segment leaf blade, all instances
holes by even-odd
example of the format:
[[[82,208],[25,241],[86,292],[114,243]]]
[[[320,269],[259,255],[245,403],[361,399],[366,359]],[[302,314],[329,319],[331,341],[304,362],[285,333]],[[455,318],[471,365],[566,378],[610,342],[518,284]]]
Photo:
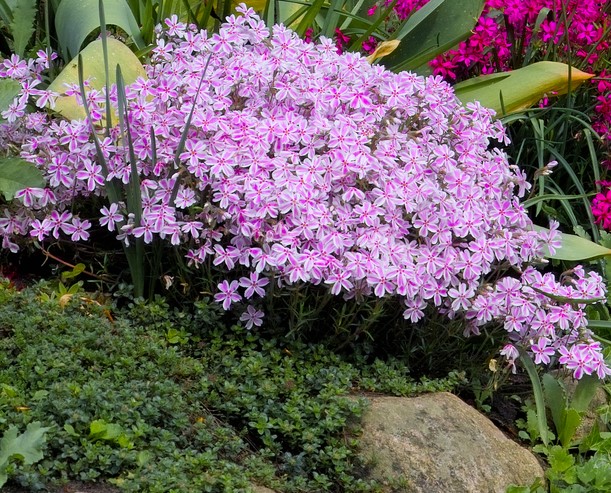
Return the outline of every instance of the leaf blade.
[[[65,59],[73,58],[80,50],[82,44],[89,34],[100,26],[98,0],[62,0],[56,13],[55,21],[59,44]],[[132,38],[138,48],[144,48],[144,44],[135,18],[125,0],[104,0],[104,7],[106,15],[106,24],[118,26]]]
[[[501,74],[484,75],[454,85],[455,94],[465,104],[469,102],[478,101],[484,106],[495,110],[498,115],[505,115],[526,109],[532,106],[542,99],[546,94],[553,94],[562,95],[574,90],[581,84],[594,76],[578,70],[560,62],[541,61],[522,68]]]
[[[0,159],[0,191],[4,196],[7,201],[12,200],[17,192],[26,188],[40,188],[44,187],[46,183],[41,172],[35,165],[20,158],[12,157],[8,158]]]
[[[561,244],[554,254],[550,253],[549,249],[545,247],[546,252],[544,257],[552,259],[570,261],[589,261],[594,260],[608,256],[611,256],[611,249],[602,246],[584,238],[574,235],[563,233],[558,233]],[[537,231],[542,232],[549,231],[549,229],[534,225],[533,228]]]
[[[36,14],[36,0],[20,0],[15,6],[12,13],[12,21],[10,27],[13,38],[13,49],[15,53],[22,57],[35,29],[34,25]]]
[[[438,55],[470,36],[473,29],[483,9],[484,0],[464,0],[460,2],[453,0],[431,0],[407,19],[405,25],[391,38],[401,40],[401,44],[398,49],[384,60],[383,64],[392,71],[415,70]]]

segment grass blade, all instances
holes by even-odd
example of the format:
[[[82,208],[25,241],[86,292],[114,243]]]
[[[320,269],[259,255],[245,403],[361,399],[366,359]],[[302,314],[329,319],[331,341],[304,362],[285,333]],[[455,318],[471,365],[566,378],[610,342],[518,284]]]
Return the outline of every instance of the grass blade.
[[[523,200],[522,204],[526,209],[540,202],[552,201],[553,200],[564,201],[568,201],[577,199],[581,199],[594,196],[596,194],[593,192],[585,195],[574,195],[552,194],[554,193],[546,194],[542,194],[524,201]]]
[[[203,82],[211,59],[211,54],[207,60],[203,70],[195,96],[189,114],[182,132],[181,137],[174,156],[174,165],[177,172],[180,168],[180,154],[182,154],[184,150],[186,141],[190,127],[192,118]],[[179,180],[177,180],[171,195],[170,204],[173,204],[177,196],[179,185]]]
[[[533,389],[533,393],[536,407],[538,428],[541,439],[544,445],[548,447],[549,441],[547,419],[546,415],[545,402],[541,381],[533,362],[529,355],[524,352],[521,352],[520,359],[531,381]]]
[[[322,7],[325,1],[326,0],[314,0],[310,7],[308,7],[299,24],[295,30],[299,37],[303,37],[307,28],[311,26]]]
[[[105,15],[103,0],[99,0],[98,9],[99,7],[99,16],[103,54],[105,79],[106,117],[106,136],[108,136],[110,131],[111,121],[110,91],[109,76],[108,48]]]
[[[8,5],[5,0],[0,0],[0,19],[2,19],[4,23],[8,25],[12,22],[13,18],[13,13],[11,9]]]
[[[126,192],[126,200],[128,212],[133,214],[135,225],[140,227],[142,218],[142,201],[138,168],[130,129],[129,116],[127,112],[127,101],[125,93],[125,89],[120,67],[117,65],[116,71],[118,112],[121,135],[125,135],[127,141],[130,165],[130,177]],[[134,246],[125,247],[126,254],[128,258],[134,291],[135,297],[142,297],[144,294],[145,276],[144,269],[144,246],[143,237],[133,238]]]
[[[341,0],[331,0],[330,6],[328,12],[326,13],[323,25],[321,29],[321,35],[326,36],[324,37],[332,38],[338,26],[339,21],[341,4]]]

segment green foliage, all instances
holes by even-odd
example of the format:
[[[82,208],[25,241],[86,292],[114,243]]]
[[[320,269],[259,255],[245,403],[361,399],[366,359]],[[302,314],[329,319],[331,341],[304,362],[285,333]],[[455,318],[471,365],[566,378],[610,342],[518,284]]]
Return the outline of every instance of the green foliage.
[[[508,114],[525,110],[536,104],[548,94],[562,95],[575,89],[582,83],[591,78],[592,74],[585,73],[558,62],[545,61],[535,63],[519,69],[507,72],[489,74],[469,79],[455,85],[455,93],[463,103],[479,101],[483,106],[494,109],[497,115],[503,116]]]
[[[396,39],[401,41],[399,47],[390,55],[385,58],[383,63],[390,69],[397,72],[405,70],[417,70],[425,73],[429,73],[427,63],[438,55],[454,47],[470,36],[477,20],[482,12],[484,4],[484,0],[472,0],[457,2],[453,0],[431,0],[407,19],[403,26],[391,35],[389,39]]]
[[[540,422],[541,409],[527,406],[526,411],[527,418],[518,422],[518,426],[522,428],[520,436],[534,443],[544,439],[541,430],[543,425],[549,442],[534,446],[534,450],[544,455],[549,465],[546,473],[550,493],[578,493],[610,491],[611,487],[611,433],[600,430],[597,421],[587,435],[579,440],[575,440],[575,434],[582,422],[584,415],[601,383],[598,378],[586,375],[579,381],[570,395],[562,379],[547,373],[541,379],[539,399],[543,401],[551,417],[556,435],[547,428],[547,418]],[[549,491],[537,482],[529,487],[521,486],[513,486],[508,489],[508,493],[542,493]]]
[[[0,0],[0,28],[4,28],[0,33],[0,46],[4,47],[3,52],[8,47],[11,51],[23,57],[31,38],[35,31],[35,23],[38,12],[36,0],[17,0],[10,2],[4,0]]]
[[[588,239],[580,236],[563,233],[559,233],[559,239],[561,245],[553,255],[547,251],[546,258],[576,262],[581,261],[586,261],[595,260],[599,258],[611,256],[611,249],[595,243]],[[535,226],[535,229],[539,231],[545,231],[546,228]]]
[[[593,456],[587,457],[573,455],[567,450],[558,444],[545,451],[550,467],[546,472],[547,479],[550,481],[550,493],[580,493],[607,492],[611,490],[611,462],[608,452],[604,453],[596,452]],[[611,447],[611,438],[601,439],[600,446]],[[544,491],[538,488],[537,493]]]
[[[512,144],[507,150],[515,162],[520,164],[531,179],[533,187],[524,204],[529,208],[533,219],[545,226],[549,226],[549,218],[560,222],[562,231],[583,236],[586,232],[595,243],[600,243],[600,235],[590,208],[590,200],[600,188],[600,180],[604,178],[604,172],[601,166],[602,159],[597,150],[601,140],[591,127],[589,118],[585,112],[591,106],[591,97],[587,90],[588,84],[579,91],[560,98],[549,108],[532,109],[525,113],[506,117],[501,120],[507,124]],[[559,164],[553,170],[547,166],[552,160]]]
[[[15,53],[22,57],[24,56],[27,45],[33,34],[35,29],[34,24],[37,12],[36,6],[37,0],[18,0],[12,12],[12,20],[10,24],[10,29],[13,41],[13,49]]]
[[[100,0],[61,0],[55,16],[55,25],[58,36],[59,46],[66,60],[74,57],[78,54],[85,39],[96,29],[100,28],[100,20],[98,6]],[[140,30],[129,6],[125,0],[102,0],[106,14],[106,24],[119,27],[130,36],[138,48],[144,48],[144,43],[140,35]]]
[[[0,192],[8,202],[12,200],[16,192],[25,188],[32,187],[36,187],[40,188],[45,186],[45,180],[40,171],[35,165],[20,158],[11,157],[9,158],[0,158]]]
[[[6,470],[10,460],[15,459],[21,460],[25,465],[31,465],[43,459],[42,447],[45,441],[45,435],[49,428],[43,428],[40,422],[33,422],[28,424],[25,432],[18,436],[18,429],[14,426],[10,426],[0,441],[0,488],[4,485],[8,479]]]
[[[577,383],[574,390],[570,396],[562,379],[549,373],[540,378],[529,356],[523,355],[521,359],[531,379],[533,386],[533,394],[537,409],[527,409],[527,423],[521,425],[528,430],[528,434],[521,434],[522,438],[530,439],[534,444],[540,439],[545,447],[538,449],[543,451],[554,437],[548,428],[547,409],[549,411],[557,438],[563,448],[567,449],[573,445],[573,439],[585,413],[596,392],[601,386],[601,381],[596,376],[584,375]],[[537,420],[537,425],[533,427],[533,420]]]
[[[9,79],[2,79],[0,82],[0,113],[7,110],[12,102],[13,102],[14,98],[18,96],[21,90],[21,84],[15,80]],[[0,116],[0,122],[2,119]]]
[[[414,382],[399,361],[356,365],[328,351],[324,346],[292,342],[283,338],[267,339],[236,326],[225,330],[221,321],[224,313],[206,298],[194,304],[192,312],[171,309],[161,297],[149,303],[137,299],[110,318],[104,308],[86,298],[71,297],[63,308],[51,300],[43,284],[38,289],[16,292],[0,287],[0,435],[11,426],[21,428],[34,421],[49,429],[43,459],[36,464],[14,463],[8,470],[11,480],[31,490],[67,480],[98,481],[106,478],[125,492],[249,492],[253,482],[274,487],[284,492],[375,491],[376,485],[359,478],[360,465],[354,454],[356,427],[365,402],[347,394],[371,390],[406,394],[431,390],[449,390],[461,382],[461,375],[453,374],[445,379]],[[181,345],[171,344],[167,335],[172,330],[190,335]]]
[[[539,437],[545,446],[547,446],[549,442],[548,428],[545,407],[545,399],[541,383],[537,371],[531,358],[528,354],[522,352],[520,359],[530,378],[533,388],[533,392],[536,408],[536,412],[535,416],[537,421],[537,428],[539,435]],[[531,435],[532,437],[532,431],[529,430]]]

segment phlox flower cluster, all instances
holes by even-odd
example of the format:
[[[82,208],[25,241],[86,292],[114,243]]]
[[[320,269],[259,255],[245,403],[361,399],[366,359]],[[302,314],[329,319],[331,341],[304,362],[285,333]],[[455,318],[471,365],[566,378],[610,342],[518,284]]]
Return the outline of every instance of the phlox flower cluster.
[[[430,64],[434,74],[443,76],[447,81],[461,81],[477,75],[511,70],[516,58],[520,60],[531,44],[545,54],[555,52],[554,58],[570,61],[574,65],[579,60],[584,61],[588,71],[601,75],[594,81],[597,89],[594,129],[607,140],[611,140],[611,83],[607,81],[609,74],[603,69],[608,62],[611,45],[609,31],[611,20],[608,0],[488,0],[471,36],[453,49],[434,59]],[[426,4],[429,0],[398,0],[394,10],[399,19],[403,19]],[[539,14],[549,8],[549,12],[537,28]],[[371,8],[371,15],[377,9]],[[386,0],[384,4],[389,5],[390,1]]]
[[[608,0],[486,0],[484,9],[469,39],[459,44],[457,48],[449,51],[432,63],[435,73],[454,80],[458,77],[462,79],[475,75],[507,70],[513,68],[511,59],[517,43],[526,48],[531,42],[543,48],[544,44],[559,45],[565,50],[571,49],[576,56],[587,61],[592,66],[610,47],[606,34],[609,24]],[[398,0],[394,10],[399,19],[404,19],[427,3],[429,0]],[[548,8],[549,12],[537,27],[538,16]]]
[[[597,194],[592,201],[591,209],[597,223],[602,228],[608,231],[611,231],[611,182],[600,182],[606,188]]]
[[[487,0],[482,15],[479,19],[470,38],[432,63],[435,71],[441,73],[446,69],[456,72],[461,79],[476,74],[508,70],[512,68],[512,60],[517,42],[511,39],[519,40],[525,50],[531,43],[544,51],[557,47],[557,57],[570,59],[572,55],[585,60],[591,68],[602,54],[608,52],[610,45],[604,33],[609,26],[609,15],[606,8],[609,0],[520,0]],[[537,21],[540,13],[546,9],[550,11],[537,29]],[[443,74],[454,80],[458,75]]]
[[[1,127],[2,141],[21,148],[21,155],[41,168],[49,185],[44,189],[23,189],[16,202],[4,210],[0,223],[4,246],[12,249],[27,236],[42,242],[60,237],[84,242],[95,228],[107,228],[125,243],[141,237],[145,243],[161,240],[183,247],[193,269],[211,262],[222,276],[215,298],[226,309],[242,309],[241,319],[250,327],[262,325],[263,313],[257,308],[268,290],[311,283],[345,298],[398,296],[404,306],[404,317],[415,323],[433,309],[453,319],[464,319],[467,334],[477,333],[486,324],[503,324],[510,336],[504,353],[513,363],[520,348],[533,353],[542,364],[557,356],[566,367],[603,376],[609,372],[587,326],[582,300],[604,297],[602,278],[579,268],[559,279],[528,266],[543,255],[543,246],[557,247],[554,227],[546,236],[536,232],[519,200],[529,187],[524,175],[492,142],[507,140],[501,123],[477,103],[462,107],[443,78],[390,72],[355,53],[338,54],[334,41],[323,38],[319,44],[307,43],[280,24],[269,30],[253,11],[242,5],[237,16],[230,16],[217,33],[199,32],[174,20],[162,31],[147,68],[148,79],[139,79],[126,89],[131,135],[141,185],[142,219],[137,222],[121,202],[105,205],[97,218],[78,218],[71,204],[92,197],[105,197],[105,183],[112,179],[127,184],[132,176],[126,137],[116,127],[99,143],[110,170],[104,177],[87,121],[65,121],[42,112],[27,112]],[[91,89],[86,96],[99,118],[103,111],[104,97]],[[28,63],[22,73],[9,75],[25,86],[38,76]],[[192,118],[182,152],[175,158],[189,114]]]
[[[597,116],[593,124],[594,130],[607,142],[609,153],[606,165],[609,169],[611,162],[611,71],[603,70],[598,79],[594,80],[598,93],[594,110]]]

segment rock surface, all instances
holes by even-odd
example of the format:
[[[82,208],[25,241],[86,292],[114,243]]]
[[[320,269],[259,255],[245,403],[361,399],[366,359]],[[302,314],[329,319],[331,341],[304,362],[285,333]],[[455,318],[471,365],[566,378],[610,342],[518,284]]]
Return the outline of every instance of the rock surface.
[[[413,398],[391,397],[375,397],[371,399],[371,407],[364,416],[361,440],[361,457],[370,464],[372,477],[388,485],[392,484],[401,491],[407,493],[504,493],[509,484],[529,485],[538,477],[544,477],[544,472],[535,456],[527,450],[508,438],[487,418],[452,394],[446,393],[434,393]]]
[[[579,441],[585,438],[590,432],[596,422],[600,420],[598,409],[608,404],[608,397],[606,392],[602,386],[597,387],[591,401],[582,416],[582,420],[580,425],[573,436],[573,441]],[[565,376],[561,378],[568,394],[570,403],[575,393],[578,381]]]
[[[363,432],[360,438],[360,455],[370,466],[367,476],[388,486],[387,491],[399,491],[403,493],[504,493],[509,484],[530,485],[538,477],[543,478],[544,472],[535,456],[527,450],[508,438],[486,417],[450,393],[435,393],[416,397],[374,397],[370,399],[371,405],[363,418],[362,426]],[[56,493],[119,493],[116,489],[103,484],[70,483]],[[271,489],[253,484],[253,493],[277,493]],[[7,493],[27,493],[23,489],[6,487]]]

